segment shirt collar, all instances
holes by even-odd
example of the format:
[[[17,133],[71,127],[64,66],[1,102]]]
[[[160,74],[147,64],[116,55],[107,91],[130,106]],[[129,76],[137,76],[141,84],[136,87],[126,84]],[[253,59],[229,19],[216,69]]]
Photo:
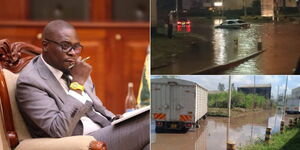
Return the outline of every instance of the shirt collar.
[[[63,74],[63,72],[55,68],[50,65],[43,59],[43,55],[42,54],[41,58],[44,63],[47,67],[53,74],[57,80],[60,80]]]

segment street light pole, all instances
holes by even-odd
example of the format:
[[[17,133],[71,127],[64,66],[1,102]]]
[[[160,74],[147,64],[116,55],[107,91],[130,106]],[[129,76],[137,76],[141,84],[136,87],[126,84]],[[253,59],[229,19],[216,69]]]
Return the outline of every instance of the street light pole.
[[[224,0],[222,0],[222,18],[223,20],[224,10]]]
[[[177,20],[178,18],[178,0],[176,0],[176,9],[175,7],[176,15]]]
[[[246,4],[246,0],[243,0],[244,15],[246,18],[247,15],[247,11]]]
[[[286,96],[287,92],[288,78],[288,74],[286,77],[286,83],[284,95],[284,102],[283,115],[283,120],[285,116],[286,107],[287,99],[287,94]]]
[[[176,0],[175,3],[176,3],[175,8],[176,12],[178,9],[178,0]]]
[[[228,99],[229,97],[228,104],[228,117],[232,116],[231,115],[231,75],[229,75],[229,85],[228,92],[229,96]]]
[[[229,132],[230,124],[230,120],[231,112],[230,114],[231,110],[231,75],[229,75],[229,79],[228,92],[228,117],[227,128],[226,132],[227,138],[227,145],[229,142]]]

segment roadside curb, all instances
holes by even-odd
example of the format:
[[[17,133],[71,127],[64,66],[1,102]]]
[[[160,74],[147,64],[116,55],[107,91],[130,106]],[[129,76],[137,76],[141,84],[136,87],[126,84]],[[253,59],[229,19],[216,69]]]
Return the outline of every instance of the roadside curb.
[[[264,50],[260,51],[259,51],[245,57],[244,58],[236,59],[225,64],[221,65],[217,65],[210,67],[194,72],[190,73],[193,75],[202,74],[216,74],[223,71],[236,66],[239,65],[244,62],[259,55],[264,52],[266,51]]]

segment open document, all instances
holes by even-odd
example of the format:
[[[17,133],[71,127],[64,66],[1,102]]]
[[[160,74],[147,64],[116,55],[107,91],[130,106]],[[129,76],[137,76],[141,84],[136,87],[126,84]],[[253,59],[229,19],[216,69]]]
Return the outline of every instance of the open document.
[[[143,107],[133,111],[127,112],[122,115],[123,117],[119,119],[112,122],[111,125],[114,125],[124,121],[128,119],[143,113],[147,111],[150,111],[150,106],[145,106],[147,107]]]

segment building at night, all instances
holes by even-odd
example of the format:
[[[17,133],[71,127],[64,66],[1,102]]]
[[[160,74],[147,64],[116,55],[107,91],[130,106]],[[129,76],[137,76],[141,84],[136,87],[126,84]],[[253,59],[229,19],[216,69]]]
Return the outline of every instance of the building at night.
[[[261,0],[261,12],[262,16],[269,17],[273,17],[275,14],[277,9],[279,11],[280,9],[287,8],[296,8],[298,6],[297,3],[298,0],[273,0],[275,1],[271,0]]]
[[[258,85],[253,86],[255,85],[244,85],[237,88],[238,91],[241,92],[245,93],[246,94],[251,94],[255,93],[259,95],[263,96],[268,99],[272,98],[271,97],[271,84],[256,84]]]
[[[293,8],[297,7],[297,0],[260,0],[261,6],[261,12],[262,16],[268,17],[272,17],[274,14],[275,7],[283,8],[284,7],[289,8]],[[252,5],[255,0],[223,0],[223,9],[226,10],[236,10],[243,9],[244,7],[248,8],[253,6]],[[214,7],[214,3],[217,2],[222,2],[222,0],[192,0],[195,1],[197,3],[199,3],[200,8],[207,8]]]
[[[251,7],[252,3],[255,0],[244,0],[246,1],[240,0],[223,0],[223,9],[226,10],[232,10],[243,9],[244,6],[249,7]],[[218,2],[222,2],[222,0],[194,0],[195,2],[200,3],[200,6],[204,7],[202,8],[214,7],[214,3]]]

